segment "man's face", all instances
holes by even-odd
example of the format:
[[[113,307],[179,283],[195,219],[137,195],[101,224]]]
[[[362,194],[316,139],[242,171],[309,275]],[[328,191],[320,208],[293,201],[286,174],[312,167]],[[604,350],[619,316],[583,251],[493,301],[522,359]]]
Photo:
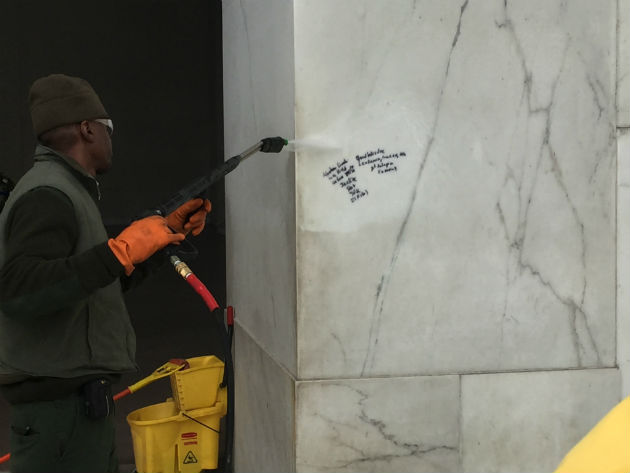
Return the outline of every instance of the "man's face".
[[[97,174],[102,174],[106,172],[111,168],[113,155],[111,134],[112,130],[100,120],[94,122],[94,133],[96,138],[92,155],[94,168]]]

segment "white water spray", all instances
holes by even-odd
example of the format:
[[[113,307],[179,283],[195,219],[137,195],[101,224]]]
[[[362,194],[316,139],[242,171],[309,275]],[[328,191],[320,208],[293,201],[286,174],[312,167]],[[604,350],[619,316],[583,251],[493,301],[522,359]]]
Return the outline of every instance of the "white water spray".
[[[285,146],[285,150],[294,152],[297,151],[308,151],[316,153],[324,153],[337,151],[341,151],[341,147],[317,140],[309,139],[296,139],[294,140],[288,140],[288,144]]]

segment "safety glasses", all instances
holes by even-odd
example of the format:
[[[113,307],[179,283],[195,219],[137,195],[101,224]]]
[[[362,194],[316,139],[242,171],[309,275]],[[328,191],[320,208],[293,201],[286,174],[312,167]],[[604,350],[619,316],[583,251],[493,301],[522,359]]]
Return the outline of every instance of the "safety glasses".
[[[107,129],[108,132],[110,136],[112,135],[114,130],[113,123],[111,119],[94,119],[93,121],[103,124]]]

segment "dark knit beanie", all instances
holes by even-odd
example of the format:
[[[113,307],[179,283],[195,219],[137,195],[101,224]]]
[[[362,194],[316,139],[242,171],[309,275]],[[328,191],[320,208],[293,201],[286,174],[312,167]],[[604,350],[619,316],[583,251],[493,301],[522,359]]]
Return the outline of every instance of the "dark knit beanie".
[[[30,111],[35,135],[39,136],[44,132],[60,126],[98,118],[110,118],[96,93],[89,83],[83,79],[62,74],[53,74],[36,80],[32,85],[29,94]]]

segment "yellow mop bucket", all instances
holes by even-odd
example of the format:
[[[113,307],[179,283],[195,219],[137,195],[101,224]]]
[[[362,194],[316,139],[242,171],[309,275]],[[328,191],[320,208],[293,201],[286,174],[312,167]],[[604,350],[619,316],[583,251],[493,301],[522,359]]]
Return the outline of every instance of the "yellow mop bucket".
[[[224,368],[224,364],[221,360],[214,356],[201,356],[185,360],[190,364],[188,368],[182,370],[176,371],[170,375],[171,386],[174,399],[180,410],[188,410],[208,407],[214,405],[216,401],[220,383],[223,377]]]
[[[220,419],[226,414],[227,407],[224,388],[214,406],[184,412],[180,411],[174,401],[170,400],[133,411],[126,417],[131,429],[136,468],[139,473],[197,473],[205,469],[216,469],[218,462],[219,435]]]
[[[171,386],[174,398],[162,403],[149,406],[131,412],[127,417],[127,421],[130,426],[137,472],[142,473],[197,473],[204,469],[216,469],[218,461],[219,435],[220,419],[227,413],[227,390],[218,388],[223,376],[224,363],[213,355],[186,359],[188,367],[170,372]]]

